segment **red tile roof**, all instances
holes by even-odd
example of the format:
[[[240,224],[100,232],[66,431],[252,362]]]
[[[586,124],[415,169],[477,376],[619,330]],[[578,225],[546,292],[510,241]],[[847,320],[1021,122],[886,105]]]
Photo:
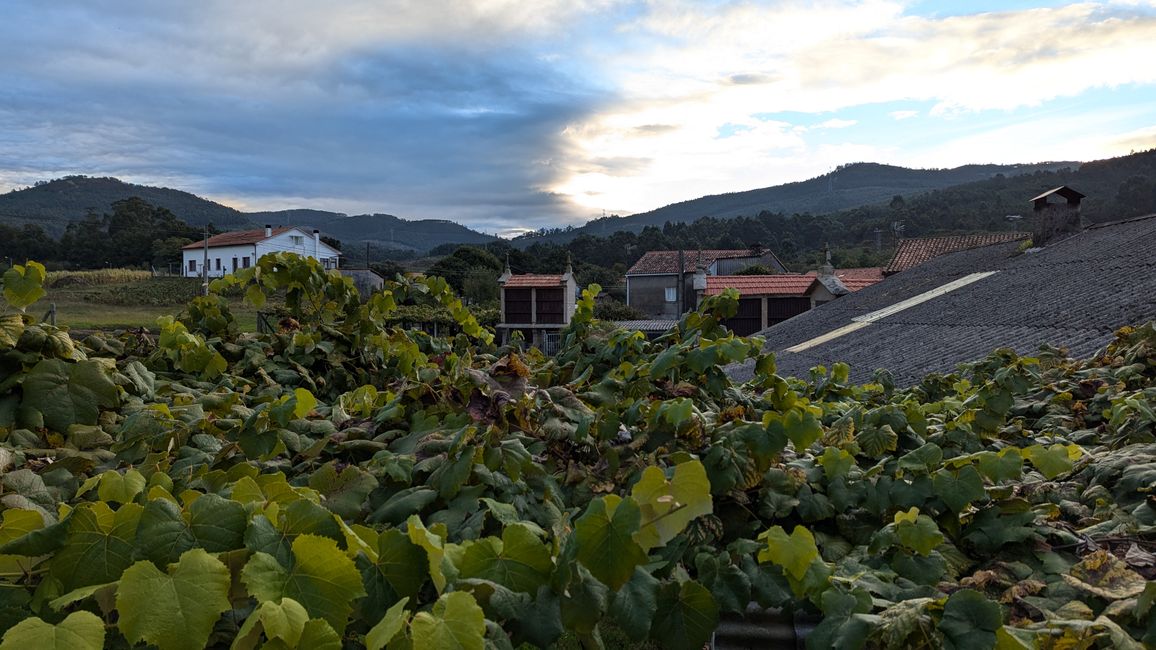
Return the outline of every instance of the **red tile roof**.
[[[627,272],[627,274],[677,274],[679,270],[679,251],[648,251]],[[700,262],[705,266],[709,266],[718,259],[740,258],[749,257],[753,258],[762,256],[755,254],[751,249],[714,249],[712,250],[689,250],[683,251],[684,258],[683,267],[686,273],[693,273]]]
[[[1023,239],[1030,237],[1030,233],[1018,232],[1003,232],[1001,233],[986,233],[901,240],[894,256],[883,272],[890,274],[909,269],[933,258],[944,254]]]
[[[721,293],[727,288],[735,288],[743,296],[775,295],[790,296],[804,296],[817,281],[816,276],[795,274],[755,275],[707,276],[707,287],[704,295],[716,295]]]
[[[507,288],[542,287],[557,287],[564,284],[564,275],[523,274],[521,275],[511,275],[506,281],[503,286]]]
[[[880,267],[858,267],[856,268],[835,269],[834,274],[850,291],[854,292],[884,280],[884,270]],[[817,271],[810,271],[805,275],[817,277]]]
[[[252,230],[224,232],[208,238],[208,248],[214,247],[238,245],[254,244],[266,239],[265,230],[261,228]],[[201,249],[205,248],[203,240],[185,245],[182,249]],[[272,237],[293,229],[292,227],[278,227],[272,229]]]

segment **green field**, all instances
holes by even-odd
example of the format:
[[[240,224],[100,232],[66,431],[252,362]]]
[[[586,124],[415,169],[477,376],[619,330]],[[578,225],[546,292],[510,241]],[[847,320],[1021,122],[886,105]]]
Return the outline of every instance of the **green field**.
[[[94,271],[50,273],[46,285],[47,295],[28,309],[29,313],[42,318],[55,303],[58,325],[77,330],[112,330],[144,327],[155,330],[157,317],[178,314],[190,299],[196,296],[201,285],[199,279],[172,277],[152,277],[148,272],[119,269],[105,269]],[[243,304],[239,296],[230,298],[230,307],[241,331],[254,331],[256,326],[256,309]]]

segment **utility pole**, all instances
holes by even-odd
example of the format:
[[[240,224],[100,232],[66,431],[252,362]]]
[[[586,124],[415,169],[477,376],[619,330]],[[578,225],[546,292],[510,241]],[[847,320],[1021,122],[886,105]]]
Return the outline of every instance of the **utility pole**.
[[[202,289],[202,295],[207,296],[208,292],[208,227],[206,223],[204,227],[203,242],[203,255],[202,276],[203,280]]]

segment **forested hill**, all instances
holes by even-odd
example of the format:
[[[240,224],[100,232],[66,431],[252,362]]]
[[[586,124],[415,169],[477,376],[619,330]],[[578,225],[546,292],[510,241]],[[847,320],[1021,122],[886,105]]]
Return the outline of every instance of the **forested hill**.
[[[1062,161],[1031,164],[998,165],[992,164],[967,165],[951,169],[914,169],[875,163],[855,163],[841,166],[832,172],[808,180],[746,191],[708,196],[669,205],[647,212],[624,217],[611,217],[591,221],[579,228],[549,233],[543,236],[528,236],[515,242],[527,245],[542,241],[562,243],[581,235],[606,236],[616,231],[639,232],[647,226],[661,227],[666,223],[687,223],[706,216],[724,219],[742,215],[754,216],[763,211],[788,214],[825,214],[888,201],[897,195],[908,196],[942,188],[989,179],[1001,174],[1007,176],[1079,167],[1079,162]]]
[[[210,223],[222,231],[259,227],[267,223],[275,225],[293,225],[319,229],[347,244],[358,245],[370,242],[379,248],[424,252],[443,244],[457,243],[470,244],[486,243],[497,239],[449,221],[432,219],[411,221],[384,214],[350,216],[340,213],[307,209],[247,213],[179,190],[126,183],[117,179],[80,176],[69,177],[38,183],[32,187],[0,195],[0,224],[12,226],[37,225],[52,237],[59,237],[70,222],[82,220],[89,212],[108,213],[114,202],[137,196],[154,206],[170,210],[176,217],[195,227]]]
[[[70,176],[38,184],[34,186],[0,195],[0,223],[11,225],[35,224],[54,237],[59,237],[69,222],[82,220],[88,212],[107,213],[114,202],[133,197],[139,197],[153,206],[167,208],[188,224],[198,226],[210,223],[221,229],[235,229],[247,226],[251,223],[245,214],[235,209],[180,190],[127,183],[115,178],[101,177]]]

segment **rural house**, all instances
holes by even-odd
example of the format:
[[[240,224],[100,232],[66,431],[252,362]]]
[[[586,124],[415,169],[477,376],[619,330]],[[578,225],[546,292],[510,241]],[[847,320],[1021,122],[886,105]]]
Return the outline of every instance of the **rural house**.
[[[320,232],[314,229],[311,235],[299,227],[273,227],[267,225],[262,229],[224,232],[210,237],[205,241],[192,243],[183,247],[182,274],[187,277],[220,277],[236,270],[253,266],[260,257],[268,253],[279,252],[289,252],[318,259],[327,270],[339,268],[339,251],[321,241]]]
[[[1071,356],[1088,356],[1105,346],[1119,327],[1142,324],[1156,319],[1156,214],[1117,222],[1097,224],[1072,235],[1044,242],[1044,246],[1023,251],[1020,242],[1013,240],[942,254],[891,276],[887,280],[763,330],[767,350],[775,352],[780,374],[806,377],[811,366],[848,362],[853,381],[869,381],[877,368],[888,368],[898,385],[912,385],[931,372],[950,372],[960,363],[979,360],[998,347],[1009,347],[1021,354],[1035,354],[1043,344],[1065,347]],[[727,370],[736,377],[750,376],[751,367],[739,365]]]
[[[556,275],[536,274],[512,274],[508,264],[499,278],[501,321],[497,327],[500,343],[506,343],[515,332],[519,332],[528,344],[550,354],[556,351],[560,338],[560,333],[570,322],[576,307],[577,287],[572,268],[569,264],[563,274]]]
[[[627,304],[651,318],[662,319],[675,318],[696,307],[693,279],[697,269],[701,266],[707,275],[729,275],[753,265],[762,265],[778,273],[787,273],[787,267],[768,249],[744,249],[684,251],[648,251],[626,273]]]
[[[706,297],[720,294],[728,288],[735,288],[740,295],[737,314],[723,323],[737,335],[748,336],[828,302],[883,280],[881,268],[832,269],[829,262],[817,271],[805,274],[747,275],[707,275],[700,267],[695,277],[696,304]]]
[[[1031,238],[1031,233],[1023,232],[1000,232],[904,239],[900,240],[892,259],[882,272],[886,275],[891,275],[914,267],[940,255],[1007,242],[1025,240]]]

